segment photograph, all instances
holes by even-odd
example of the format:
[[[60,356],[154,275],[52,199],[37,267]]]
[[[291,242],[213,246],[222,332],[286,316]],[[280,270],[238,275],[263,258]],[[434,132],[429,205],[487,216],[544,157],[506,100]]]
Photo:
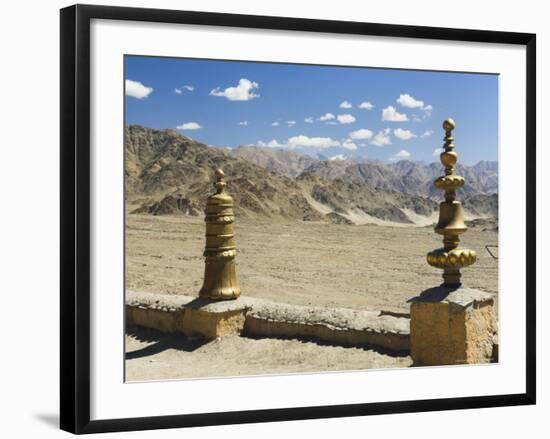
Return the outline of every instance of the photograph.
[[[542,2],[410,2],[317,2],[232,0],[93,1],[87,4],[30,1],[5,3],[3,34],[4,138],[2,272],[4,298],[2,377],[3,437],[46,439],[99,434],[101,438],[208,439],[333,439],[341,436],[422,439],[464,439],[545,436],[550,410],[550,380],[544,378],[550,335],[550,319],[543,317],[544,273],[550,262],[550,230],[545,225],[550,179],[545,177],[548,131],[544,127],[549,69],[550,26]]]
[[[133,382],[373,370],[430,366],[458,366],[498,362],[499,208],[499,74],[494,72],[457,72],[356,66],[278,63],[256,60],[183,58],[125,54],[123,71],[124,151],[124,243],[125,382]]]

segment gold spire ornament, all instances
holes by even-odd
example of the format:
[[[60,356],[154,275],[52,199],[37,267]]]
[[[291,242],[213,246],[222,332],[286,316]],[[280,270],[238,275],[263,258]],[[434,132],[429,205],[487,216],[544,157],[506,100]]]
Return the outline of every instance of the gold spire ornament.
[[[226,300],[235,299],[240,296],[240,289],[237,283],[235,264],[236,250],[233,239],[234,235],[233,230],[234,215],[233,206],[233,199],[225,191],[226,184],[223,170],[217,168],[215,172],[216,180],[214,184],[216,192],[208,198],[205,210],[206,234],[206,245],[204,253],[205,261],[205,271],[203,285],[198,295],[202,298],[213,300]]]
[[[476,262],[477,256],[475,251],[466,249],[459,249],[459,236],[467,230],[463,217],[463,211],[461,203],[456,200],[456,190],[464,185],[465,181],[463,177],[455,174],[455,167],[458,156],[454,149],[452,133],[456,123],[450,118],[443,121],[443,128],[445,132],[443,151],[440,155],[440,160],[445,168],[445,175],[438,178],[433,182],[436,188],[444,190],[445,201],[440,204],[439,220],[435,228],[436,233],[443,235],[443,248],[433,250],[427,254],[427,261],[429,265],[443,270],[444,287],[459,287],[461,283],[461,276],[460,269]]]

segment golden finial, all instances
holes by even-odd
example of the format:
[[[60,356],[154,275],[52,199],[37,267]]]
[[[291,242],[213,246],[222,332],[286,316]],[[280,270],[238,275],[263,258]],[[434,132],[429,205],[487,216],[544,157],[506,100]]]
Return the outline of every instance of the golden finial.
[[[223,170],[221,168],[217,168],[215,172],[216,181],[214,184],[217,190],[217,194],[219,194],[223,192],[226,186],[225,178],[225,174]]]
[[[235,261],[237,251],[233,239],[234,235],[233,230],[234,214],[232,197],[225,192],[226,183],[224,171],[218,168],[215,172],[216,180],[214,184],[216,193],[208,197],[205,211],[206,233],[206,244],[204,252],[205,262],[205,271],[203,285],[199,293],[200,297],[213,300],[224,300],[237,298],[240,294],[240,289],[237,283]]]
[[[428,252],[427,261],[430,265],[444,270],[443,275],[444,282],[442,286],[456,287],[461,285],[461,276],[460,269],[474,263],[478,259],[474,250],[458,249],[460,234],[464,233],[467,229],[463,219],[463,211],[461,203],[456,200],[456,190],[464,185],[465,181],[463,177],[455,174],[455,166],[457,162],[458,156],[454,149],[452,133],[456,125],[453,119],[448,118],[443,123],[443,128],[445,132],[443,151],[440,155],[440,160],[445,169],[445,175],[434,180],[434,186],[445,191],[445,201],[440,204],[439,221],[435,228],[436,233],[443,235],[443,243],[445,247]]]
[[[450,132],[457,126],[452,118],[447,118],[443,123],[443,128],[446,132],[450,134]]]
[[[454,151],[454,147],[452,133],[456,125],[453,119],[449,118],[443,122],[443,128],[445,131],[443,151],[440,157],[441,163],[445,166],[445,175],[453,175],[455,170],[454,167],[457,161],[458,156]]]

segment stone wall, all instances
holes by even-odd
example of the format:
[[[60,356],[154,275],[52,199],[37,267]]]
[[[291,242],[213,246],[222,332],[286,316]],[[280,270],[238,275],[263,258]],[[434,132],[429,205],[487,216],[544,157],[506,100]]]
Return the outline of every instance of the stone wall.
[[[126,325],[136,325],[170,333],[182,333],[188,336],[208,339],[236,335],[244,335],[257,337],[300,338],[311,338],[338,345],[353,346],[367,346],[397,352],[409,352],[409,318],[398,317],[375,311],[335,308],[331,309],[281,304],[265,300],[242,297],[235,300],[214,302],[187,296],[146,293],[127,291],[126,300]]]

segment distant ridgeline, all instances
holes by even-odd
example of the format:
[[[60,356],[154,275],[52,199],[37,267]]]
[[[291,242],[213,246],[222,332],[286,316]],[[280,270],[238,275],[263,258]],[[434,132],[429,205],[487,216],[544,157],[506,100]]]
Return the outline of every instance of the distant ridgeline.
[[[401,161],[387,165],[375,162],[356,163],[350,160],[322,160],[282,149],[247,146],[231,149],[210,147],[171,130],[158,130],[132,125],[125,128],[125,168],[126,200],[130,213],[143,213],[157,215],[202,215],[206,198],[211,194],[214,169],[221,167],[225,172],[229,190],[235,201],[235,211],[242,217],[321,221],[342,224],[356,224],[383,222],[426,225],[434,222],[441,193],[433,187],[433,181],[441,174],[442,166],[437,163],[426,165],[408,161]],[[498,218],[498,162],[480,162],[474,166],[457,165],[457,173],[465,177],[466,185],[459,193],[468,218]]]

